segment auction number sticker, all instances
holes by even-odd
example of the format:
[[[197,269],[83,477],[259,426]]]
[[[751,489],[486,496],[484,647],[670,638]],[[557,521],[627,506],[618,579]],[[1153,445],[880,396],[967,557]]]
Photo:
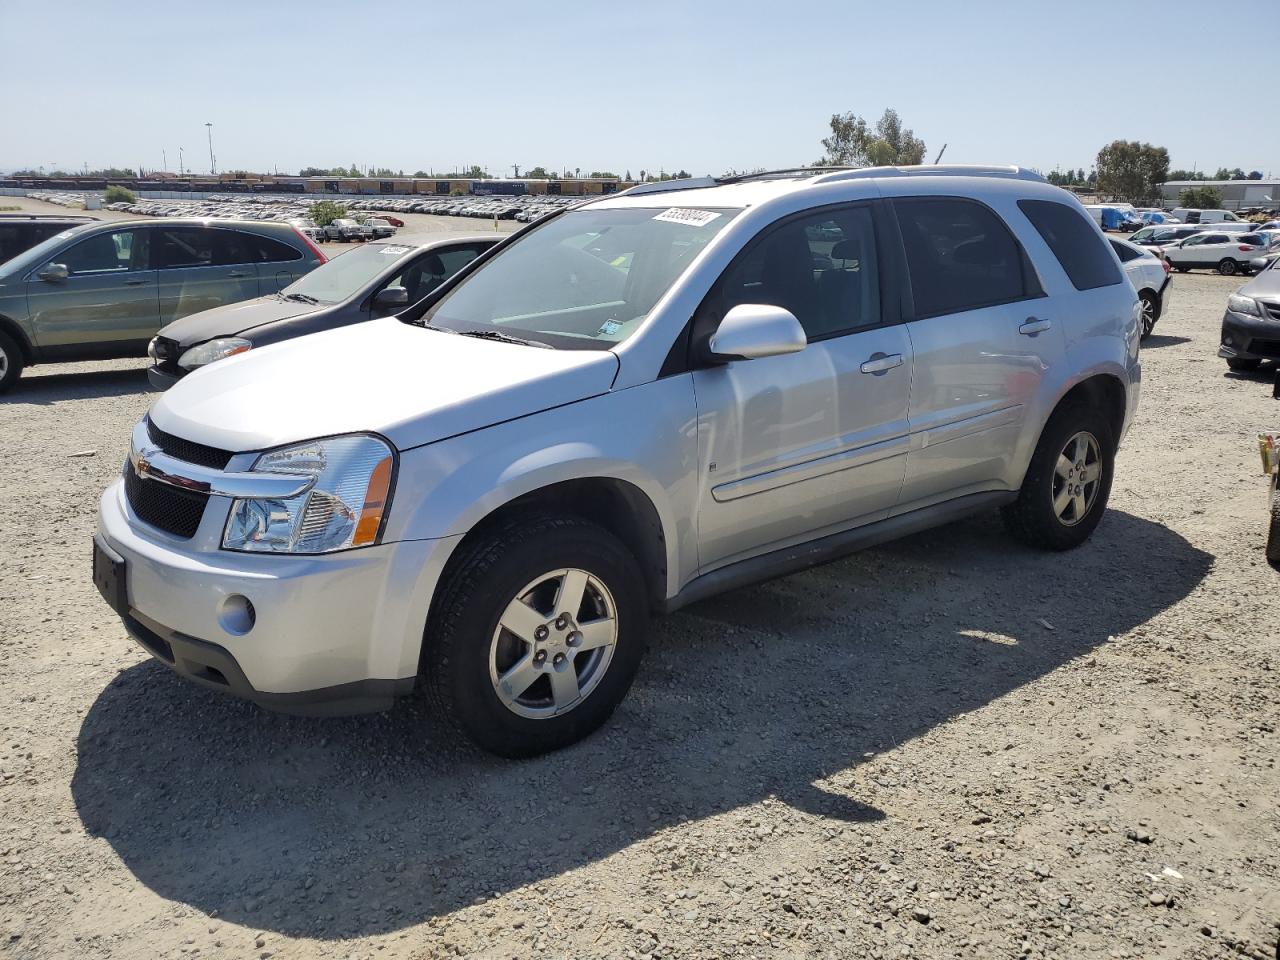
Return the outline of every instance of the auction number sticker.
[[[401,255],[410,251],[411,248],[407,246],[387,245],[380,251],[385,255]]]
[[[720,217],[720,213],[703,210],[684,208],[669,208],[652,218],[656,221],[671,222],[700,227],[705,225]]]

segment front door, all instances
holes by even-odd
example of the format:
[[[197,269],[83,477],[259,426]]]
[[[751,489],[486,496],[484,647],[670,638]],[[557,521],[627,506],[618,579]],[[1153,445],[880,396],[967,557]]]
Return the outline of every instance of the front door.
[[[881,297],[881,258],[871,204],[852,204],[829,208],[784,221],[761,234],[730,266],[698,315],[694,341],[707,337],[727,310],[741,303],[772,304],[790,309],[804,327],[809,344],[799,353],[705,367],[695,371],[701,485],[698,525],[702,571],[885,516],[897,500],[905,469],[912,353],[906,330],[896,319],[893,297]]]
[[[146,343],[159,326],[156,271],[150,268],[149,253],[150,228],[129,228],[94,234],[57,253],[51,262],[66,265],[68,276],[62,280],[41,280],[38,275],[43,268],[33,273],[27,283],[28,303],[37,347],[49,357],[143,355]]]
[[[258,296],[257,251],[251,249],[244,236],[234,230],[203,227],[157,226],[154,230],[155,263],[159,270],[159,296],[161,323],[165,324],[184,316]]]

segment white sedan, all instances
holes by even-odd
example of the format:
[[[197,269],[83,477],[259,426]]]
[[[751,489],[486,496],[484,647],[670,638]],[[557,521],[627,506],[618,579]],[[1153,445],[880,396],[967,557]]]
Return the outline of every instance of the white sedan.
[[[1172,278],[1168,261],[1159,257],[1149,249],[1122,239],[1108,238],[1120,261],[1142,304],[1142,337],[1146,338],[1152,331],[1157,320],[1163,315],[1171,289]]]

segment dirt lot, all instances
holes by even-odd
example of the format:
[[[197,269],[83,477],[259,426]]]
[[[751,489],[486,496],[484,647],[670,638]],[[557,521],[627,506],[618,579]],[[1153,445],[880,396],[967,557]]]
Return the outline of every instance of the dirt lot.
[[[1146,348],[1143,407],[1121,455],[1110,512],[1091,543],[1070,555],[1040,555],[1012,544],[993,517],[976,519],[698,605],[661,623],[632,695],[606,730],[575,748],[533,762],[503,763],[441,739],[416,700],[380,717],[319,721],[273,716],[182,682],[134,646],[89,582],[89,545],[99,493],[120,469],[130,428],[151,402],[140,362],[36,368],[0,404],[0,952],[10,957],[946,957],[1275,957],[1280,901],[1278,578],[1262,559],[1265,501],[1253,433],[1280,418],[1264,377],[1231,377],[1214,354],[1218,321],[1233,280],[1198,274],[1176,277],[1173,305]]]

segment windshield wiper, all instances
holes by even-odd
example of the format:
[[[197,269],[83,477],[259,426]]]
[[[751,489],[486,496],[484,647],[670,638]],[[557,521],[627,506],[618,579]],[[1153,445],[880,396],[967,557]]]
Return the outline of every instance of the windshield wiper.
[[[282,299],[289,300],[311,304],[318,304],[320,301],[316,298],[306,294],[298,293],[291,293],[287,294],[282,294]]]
[[[434,324],[424,319],[414,319],[400,318],[402,322],[432,331],[456,334],[455,330]]]
[[[551,345],[546,343],[517,337],[494,330],[460,331],[462,336],[543,348],[554,349]]]

